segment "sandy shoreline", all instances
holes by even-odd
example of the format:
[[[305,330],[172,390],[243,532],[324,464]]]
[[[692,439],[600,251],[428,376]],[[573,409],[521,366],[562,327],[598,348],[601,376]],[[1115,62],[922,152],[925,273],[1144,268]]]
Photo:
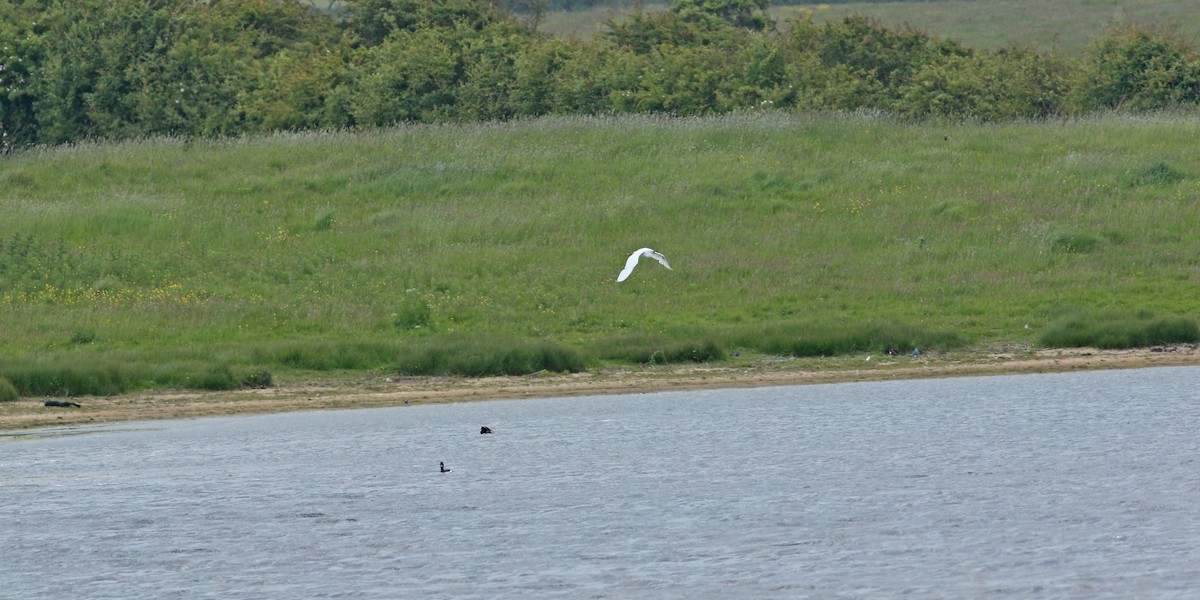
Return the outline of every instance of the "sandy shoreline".
[[[0,403],[0,431],[96,423],[273,413],[306,410],[330,410],[452,402],[641,393],[672,390],[751,387],[878,380],[1054,372],[1170,366],[1200,365],[1200,346],[1190,344],[1130,350],[1062,349],[1033,351],[1012,346],[912,357],[866,356],[811,359],[773,359],[733,365],[696,365],[611,369],[566,375],[542,374],[521,377],[457,378],[407,378],[387,377],[304,384],[282,384],[270,389],[227,392],[148,392],[112,397],[75,397],[81,408],[55,408],[43,406],[44,398],[24,398],[14,402]]]

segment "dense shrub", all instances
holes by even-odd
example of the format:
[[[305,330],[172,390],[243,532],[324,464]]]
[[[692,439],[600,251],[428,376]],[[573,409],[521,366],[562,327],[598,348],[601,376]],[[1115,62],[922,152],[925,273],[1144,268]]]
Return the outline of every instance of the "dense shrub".
[[[907,28],[889,28],[860,15],[820,25],[805,17],[777,30],[766,16],[767,0],[675,0],[665,12],[640,10],[608,24],[597,40],[564,42],[539,36],[495,3],[478,0],[346,0],[338,18],[298,0],[84,0],[52,3],[28,1],[0,4],[0,152],[39,143],[54,144],[92,138],[126,138],[150,135],[217,136],[294,129],[382,126],[396,123],[495,120],[537,115],[648,112],[694,115],[755,109],[877,111],[920,117],[970,118],[993,121],[1116,109],[1145,110],[1200,103],[1200,59],[1190,44],[1155,29],[1121,27],[1099,39],[1083,60],[1074,62],[1026,50],[978,51]]]
[[[925,65],[902,87],[896,108],[898,112],[919,117],[968,117],[991,121],[1020,117],[1041,117],[1060,113],[1068,86],[1068,70],[1064,61],[1021,50],[1006,50],[993,55],[975,54],[953,54]]]
[[[303,62],[272,59],[284,50],[304,55],[325,47],[337,29],[331,20],[294,2],[263,0],[224,0],[219,2],[152,0],[85,0],[80,2],[55,4],[44,17],[54,24],[52,34],[45,35],[45,57],[39,69],[35,107],[40,128],[39,141],[55,143],[90,137],[120,138],[153,134],[198,135],[233,134],[249,131],[241,102],[269,82],[288,80],[277,69],[305,66]],[[312,118],[292,120],[307,125],[315,124]],[[268,77],[262,69],[269,66],[276,68]],[[302,106],[312,100],[295,98]]]
[[[548,110],[554,113],[567,113],[600,114],[614,111],[617,105],[641,87],[641,75],[648,67],[649,58],[626,50],[602,46],[594,50],[587,47],[573,46],[565,56],[560,68],[554,71],[549,84]]]
[[[479,31],[491,24],[504,20],[505,16],[496,3],[479,0],[441,0],[434,2],[423,0],[344,0],[345,21],[349,29],[367,45],[378,45],[396,32],[405,31],[411,32],[421,29],[453,28],[463,26]]]
[[[358,92],[351,102],[352,113],[357,123],[369,125],[381,125],[409,121],[435,121],[448,119],[454,106],[454,89],[459,83],[461,69],[459,49],[456,45],[454,37],[441,30],[426,29],[418,31],[399,31],[369,52],[361,69],[363,75],[356,80]]]
[[[670,6],[669,11],[680,16],[683,20],[704,24],[709,27],[728,25],[758,31],[766,30],[774,25],[767,13],[771,0],[674,0]]]
[[[651,54],[645,68],[639,78],[639,87],[615,97],[614,108],[627,112],[661,112],[679,115],[699,115],[713,112],[717,105],[717,94],[723,82],[731,76],[731,65],[726,54],[719,49],[708,47],[676,48],[669,51],[657,51]]]
[[[936,40],[924,33],[911,29],[889,29],[866,17],[855,16],[838,23],[828,23],[820,27],[807,20],[794,23],[787,41],[794,48],[815,54],[824,68],[840,68],[855,78],[874,80],[885,90],[897,90],[911,79],[913,75],[926,65],[946,56],[967,55],[970,50],[956,43]]]
[[[0,4],[0,154],[24,147],[35,141],[37,133],[36,96],[34,85],[35,80],[34,73],[43,56],[43,42],[41,32],[45,30],[45,25],[37,26],[38,16],[36,3],[4,2]]]
[[[346,128],[355,123],[351,108],[351,99],[354,95],[351,78],[356,64],[363,54],[347,45],[335,45],[298,50],[286,49],[260,60],[260,84],[241,93],[238,106],[244,115],[245,129],[260,132],[322,128]]]
[[[1071,97],[1079,110],[1116,109],[1149,110],[1185,104],[1193,104],[1200,100],[1200,56],[1190,44],[1167,33],[1139,26],[1127,26],[1116,29],[1098,40],[1091,48],[1084,65],[1077,74],[1078,83]]]

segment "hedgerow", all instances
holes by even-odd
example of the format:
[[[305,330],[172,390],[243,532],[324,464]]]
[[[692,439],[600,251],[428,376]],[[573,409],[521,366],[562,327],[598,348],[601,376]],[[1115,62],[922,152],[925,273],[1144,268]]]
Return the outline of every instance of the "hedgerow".
[[[1019,48],[985,53],[908,28],[888,28],[860,15],[820,25],[807,16],[776,25],[766,16],[767,0],[676,0],[662,12],[639,11],[607,23],[605,33],[592,41],[560,41],[538,34],[496,4],[482,0],[346,0],[338,13],[320,12],[300,0],[83,0],[69,3],[5,2],[0,9],[0,151],[98,138],[115,139],[153,135],[222,136],[285,130],[381,126],[404,122],[480,121],[553,114],[666,113],[684,116],[751,110],[872,110],[910,116],[999,120],[1079,114],[1100,110],[1151,110],[1200,103],[1200,55],[1186,40],[1148,27],[1122,26],[1100,37],[1080,60],[1070,60]]]

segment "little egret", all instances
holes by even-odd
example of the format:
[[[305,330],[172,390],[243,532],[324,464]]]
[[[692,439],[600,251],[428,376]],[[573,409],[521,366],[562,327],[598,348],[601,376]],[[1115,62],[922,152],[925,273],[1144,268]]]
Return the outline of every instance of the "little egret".
[[[638,263],[640,257],[647,256],[655,259],[670,271],[671,269],[664,255],[650,248],[641,248],[631,254],[627,260],[624,268],[618,276],[617,282],[623,282],[629,277]]]

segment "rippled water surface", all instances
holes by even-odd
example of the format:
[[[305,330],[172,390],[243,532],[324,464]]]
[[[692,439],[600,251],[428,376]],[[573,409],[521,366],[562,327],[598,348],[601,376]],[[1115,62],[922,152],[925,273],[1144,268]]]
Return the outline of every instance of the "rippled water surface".
[[[923,598],[1196,598],[1200,575],[1200,368],[1172,368],[1092,373],[847,384],[465,404],[130,424],[39,432],[45,437],[0,437],[0,598],[860,598],[909,596]]]

